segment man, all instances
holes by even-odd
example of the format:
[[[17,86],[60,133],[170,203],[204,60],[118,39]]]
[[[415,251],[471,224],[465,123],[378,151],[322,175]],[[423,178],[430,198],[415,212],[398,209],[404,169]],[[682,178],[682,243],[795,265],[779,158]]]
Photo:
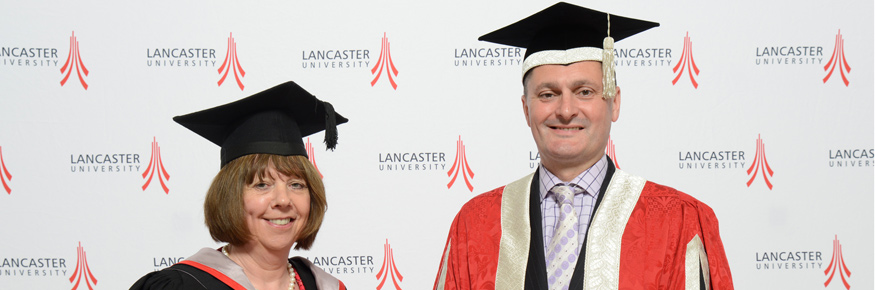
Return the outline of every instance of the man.
[[[612,123],[619,118],[621,95],[615,84],[613,69],[613,37],[618,40],[659,25],[651,22],[615,16],[565,3],[559,3],[518,22],[481,37],[482,40],[528,48],[523,63],[523,111],[541,156],[541,165],[533,174],[474,198],[464,205],[452,223],[434,289],[733,289],[731,275],[719,235],[716,217],[710,207],[686,194],[616,169],[604,153]]]

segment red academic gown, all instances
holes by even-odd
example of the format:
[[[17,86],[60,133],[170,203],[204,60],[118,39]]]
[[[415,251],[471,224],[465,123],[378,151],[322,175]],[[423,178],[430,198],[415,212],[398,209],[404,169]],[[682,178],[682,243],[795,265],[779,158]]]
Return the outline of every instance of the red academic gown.
[[[733,289],[729,267],[719,234],[716,216],[710,207],[686,194],[669,187],[650,182],[617,169],[609,162],[609,168],[576,266],[568,289]],[[434,288],[441,290],[472,289],[548,289],[542,235],[537,176],[536,172],[517,181],[475,197],[464,205],[452,223]]]

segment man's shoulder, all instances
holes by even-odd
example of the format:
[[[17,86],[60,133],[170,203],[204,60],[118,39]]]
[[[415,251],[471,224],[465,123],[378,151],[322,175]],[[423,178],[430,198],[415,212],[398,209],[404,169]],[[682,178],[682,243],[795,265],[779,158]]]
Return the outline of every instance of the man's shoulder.
[[[655,197],[663,197],[686,198],[693,198],[687,194],[672,187],[647,180],[644,188],[642,192],[642,196]]]
[[[709,206],[691,195],[671,187],[648,180],[646,183],[641,195],[642,200],[659,200],[663,201],[672,200],[688,206],[693,206],[699,208],[711,210]]]
[[[502,195],[506,186],[501,186],[495,189],[479,194],[472,198],[463,205],[459,213],[459,215],[467,213],[475,214],[480,213],[487,211],[492,208],[500,206]]]
[[[516,184],[529,184],[532,178],[532,174],[529,175],[510,183],[480,194],[472,198],[463,205],[459,213],[460,215],[465,213],[474,214],[482,214],[485,212],[494,211],[499,209],[505,192],[508,187],[512,187]]]

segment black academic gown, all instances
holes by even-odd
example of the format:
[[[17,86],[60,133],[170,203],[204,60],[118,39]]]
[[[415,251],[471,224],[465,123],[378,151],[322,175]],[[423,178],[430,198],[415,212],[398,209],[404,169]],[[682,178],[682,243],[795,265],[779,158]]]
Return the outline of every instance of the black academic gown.
[[[239,267],[228,259],[221,253],[213,249],[204,249],[190,258],[165,269],[147,274],[142,277],[131,286],[130,290],[235,290],[254,289]],[[290,262],[302,281],[306,290],[342,290],[346,289],[343,283],[319,269],[302,257],[289,258]]]

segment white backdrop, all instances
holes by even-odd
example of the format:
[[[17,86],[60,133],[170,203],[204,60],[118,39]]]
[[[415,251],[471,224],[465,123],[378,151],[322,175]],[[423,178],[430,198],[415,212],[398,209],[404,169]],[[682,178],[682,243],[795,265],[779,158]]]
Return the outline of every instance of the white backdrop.
[[[331,104],[351,121],[339,127],[340,143],[335,152],[325,152],[321,133],[310,137],[328,192],[329,210],[313,250],[294,253],[314,260],[354,289],[429,289],[433,285],[450,222],[461,205],[470,198],[529,173],[538,156],[521,110],[520,62],[522,51],[476,41],[477,37],[554,4],[548,1],[441,1],[418,3],[399,1],[327,1],[311,3],[263,1],[257,3],[191,2],[17,1],[0,10],[0,179],[9,188],[0,187],[0,289],[125,289],[144,273],[168,266],[204,247],[216,247],[202,222],[203,195],[219,166],[219,148],[171,121],[171,117],[233,101],[290,79]],[[716,212],[737,289],[837,289],[873,289],[873,165],[873,1],[750,1],[712,2],[673,0],[669,1],[572,1],[595,9],[661,23],[659,27],[618,43],[617,72],[622,94],[622,113],[611,134],[614,156],[621,169],[682,190],[709,204]],[[229,53],[235,56],[224,80],[222,65]],[[464,156],[460,172],[451,171],[455,158]],[[391,62],[380,61],[385,42]],[[692,56],[693,63],[681,67],[683,54]],[[155,172],[149,160],[161,161]],[[829,265],[839,256],[842,266]]]

